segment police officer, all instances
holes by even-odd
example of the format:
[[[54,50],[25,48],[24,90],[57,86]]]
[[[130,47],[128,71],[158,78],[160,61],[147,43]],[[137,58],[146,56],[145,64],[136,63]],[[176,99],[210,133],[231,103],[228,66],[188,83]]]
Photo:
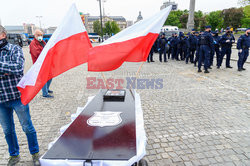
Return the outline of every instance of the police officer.
[[[196,65],[199,60],[199,57],[200,53],[199,55],[200,51],[199,53],[200,49],[200,44],[199,46],[200,37],[203,32],[201,30],[200,33],[198,32],[195,33],[197,39],[196,48],[196,55],[194,63],[195,68],[196,66]]]
[[[190,58],[190,62],[193,63],[194,63],[194,56],[196,49],[197,41],[197,37],[195,35],[195,31],[197,30],[193,29],[192,30],[192,31],[189,36],[188,40],[190,48],[189,49],[189,53],[187,57],[186,58],[186,62],[187,64]]]
[[[221,52],[220,61],[217,67],[218,69],[222,65],[223,59],[226,53],[226,68],[233,68],[230,65],[231,54],[232,50],[232,44],[235,43],[235,39],[229,27],[227,27],[226,32],[224,35],[223,34],[220,40],[221,48]]]
[[[185,42],[184,43],[184,39],[185,37],[183,32],[180,32],[179,35],[178,39],[176,40],[178,40],[177,43],[178,43],[177,46],[177,56],[176,60],[179,61],[181,59],[182,60],[184,60],[184,54],[183,56],[184,48],[183,46]],[[180,59],[178,58],[180,57]]]
[[[178,57],[177,56],[177,51],[178,47],[177,49],[178,40],[178,36],[176,32],[174,35],[174,36],[170,42],[172,47],[172,59],[176,59],[176,61]]]
[[[250,39],[250,29],[249,27],[246,31],[246,33],[239,38],[237,42],[237,48],[239,51],[238,56],[239,54],[238,65],[238,71],[246,70],[247,69],[243,68],[244,63],[246,62],[247,58],[249,55]]]
[[[153,59],[153,55],[154,51],[155,47],[154,49],[155,45],[156,44],[154,44],[151,49],[148,57],[147,60],[148,63],[153,62],[154,62]]]
[[[183,38],[183,42],[182,46],[183,54],[182,60],[185,60],[188,56],[189,58],[189,55],[190,45],[188,36],[184,36]]]
[[[176,35],[173,33],[172,36],[169,37],[168,39],[169,50],[168,50],[168,59],[170,59],[170,56],[172,52],[173,47],[171,42],[174,37]],[[173,56],[172,56],[173,57]],[[172,59],[173,59],[173,58]]]
[[[214,41],[214,49],[212,51],[212,58],[210,62],[211,62],[212,65],[213,63],[213,59],[216,52],[216,62],[217,60],[216,64],[217,62],[216,66],[218,66],[221,54],[219,40],[220,42],[221,36],[219,36],[219,32],[217,29],[215,32],[214,30],[213,36],[212,34]]]
[[[202,72],[201,69],[202,63],[204,59],[204,66],[205,72],[203,73],[209,73],[208,69],[209,65],[209,60],[211,52],[211,51],[213,48],[213,38],[211,34],[211,26],[206,26],[205,28],[205,32],[201,34],[199,42],[200,48],[200,52],[198,66],[198,72]]]
[[[162,33],[161,35],[161,39],[160,37],[158,44],[159,42],[158,46],[160,47],[158,47],[159,53],[159,59],[161,63],[162,61],[162,54],[164,54],[164,62],[167,62],[166,51],[166,46],[168,42],[166,38],[165,37],[165,33]]]

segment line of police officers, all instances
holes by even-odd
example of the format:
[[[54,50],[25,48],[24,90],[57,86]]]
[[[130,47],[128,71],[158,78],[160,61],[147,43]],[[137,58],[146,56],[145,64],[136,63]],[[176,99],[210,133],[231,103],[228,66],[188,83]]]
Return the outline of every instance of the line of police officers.
[[[226,33],[220,37],[218,31],[211,32],[211,26],[206,26],[204,32],[198,32],[194,29],[186,37],[183,32],[180,32],[178,37],[177,33],[172,34],[167,40],[163,32],[154,44],[152,48],[148,57],[148,62],[153,62],[153,53],[159,51],[159,58],[160,62],[167,62],[167,45],[169,45],[168,54],[168,60],[171,54],[171,59],[175,59],[178,61],[182,60],[188,62],[194,63],[194,66],[196,66],[198,61],[198,72],[202,72],[201,68],[204,63],[204,73],[209,73],[208,69],[212,69],[211,67],[213,64],[214,56],[216,53],[216,65],[218,69],[221,67],[225,54],[226,56],[226,68],[232,68],[230,64],[231,55],[232,51],[232,46],[235,41],[234,35],[231,33],[229,26],[226,30]],[[246,61],[249,54],[250,38],[250,28],[248,28],[245,34],[240,37],[237,42],[237,49],[239,50],[238,57],[239,55],[238,66],[238,72],[246,69],[242,67]]]

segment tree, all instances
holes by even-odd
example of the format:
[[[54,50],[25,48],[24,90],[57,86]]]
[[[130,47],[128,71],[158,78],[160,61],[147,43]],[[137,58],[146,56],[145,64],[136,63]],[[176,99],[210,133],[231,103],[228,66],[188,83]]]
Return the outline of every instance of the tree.
[[[120,32],[120,29],[118,25],[115,21],[113,21],[111,22],[112,32],[114,34],[118,34],[116,33]]]
[[[216,28],[221,29],[223,25],[223,18],[221,16],[221,11],[213,11],[215,12],[210,12],[207,16],[207,20],[208,24],[212,26],[212,30],[215,30]]]
[[[94,32],[101,36],[102,36],[101,31],[101,24],[99,20],[98,20],[94,22],[93,25]]]
[[[242,6],[245,6],[250,5],[250,0],[238,0],[238,4]]]
[[[231,9],[226,9],[222,11],[222,15],[224,19],[224,28],[227,27],[233,27],[235,29],[239,27],[241,27],[241,21],[239,20],[242,20],[244,16],[243,9],[244,8],[229,8]]]
[[[241,21],[242,27],[245,28],[249,28],[250,26],[250,5],[246,6],[245,6],[243,10],[244,16]]]
[[[198,10],[200,11],[194,13],[194,21],[195,25],[194,26],[196,30],[200,30],[201,29],[200,24],[201,20],[203,16],[203,15],[202,11]]]
[[[179,28],[184,28],[185,29],[187,25],[188,20],[188,16],[190,15],[187,14],[183,14],[180,18],[181,27]]]
[[[109,35],[110,36],[113,34],[115,34],[119,32],[120,30],[120,29],[115,21],[109,21],[105,23],[104,33]]]
[[[207,21],[206,16],[203,16],[200,20],[200,30],[205,30],[205,26],[207,25]]]
[[[176,11],[171,11],[164,25],[170,25],[180,27],[182,27],[180,20],[180,17],[183,15],[184,11],[178,10]]]

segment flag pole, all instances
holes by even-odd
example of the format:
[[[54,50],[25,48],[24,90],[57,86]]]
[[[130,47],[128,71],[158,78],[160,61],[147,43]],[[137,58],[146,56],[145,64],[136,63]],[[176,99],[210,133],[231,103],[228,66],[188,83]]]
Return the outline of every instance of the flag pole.
[[[135,76],[136,80],[141,70],[143,65],[144,65],[145,61],[140,65],[140,66],[137,71],[136,74],[136,78]],[[131,95],[132,93],[132,95],[135,100],[135,97],[132,91],[132,87],[131,86],[133,85],[130,85],[130,90],[129,88]]]
[[[102,71],[101,73],[105,83],[106,88],[109,89],[107,84],[107,80],[104,74],[103,73]]]

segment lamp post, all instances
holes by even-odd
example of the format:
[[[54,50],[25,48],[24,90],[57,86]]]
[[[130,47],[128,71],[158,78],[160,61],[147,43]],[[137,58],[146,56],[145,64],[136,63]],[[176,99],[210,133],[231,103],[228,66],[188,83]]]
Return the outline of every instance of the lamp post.
[[[103,27],[102,18],[102,14],[101,1],[103,0],[96,0],[99,1],[100,12],[100,16],[101,28],[101,42],[103,42]]]
[[[41,18],[44,16],[35,16],[39,19],[40,29],[42,29],[41,24]]]

